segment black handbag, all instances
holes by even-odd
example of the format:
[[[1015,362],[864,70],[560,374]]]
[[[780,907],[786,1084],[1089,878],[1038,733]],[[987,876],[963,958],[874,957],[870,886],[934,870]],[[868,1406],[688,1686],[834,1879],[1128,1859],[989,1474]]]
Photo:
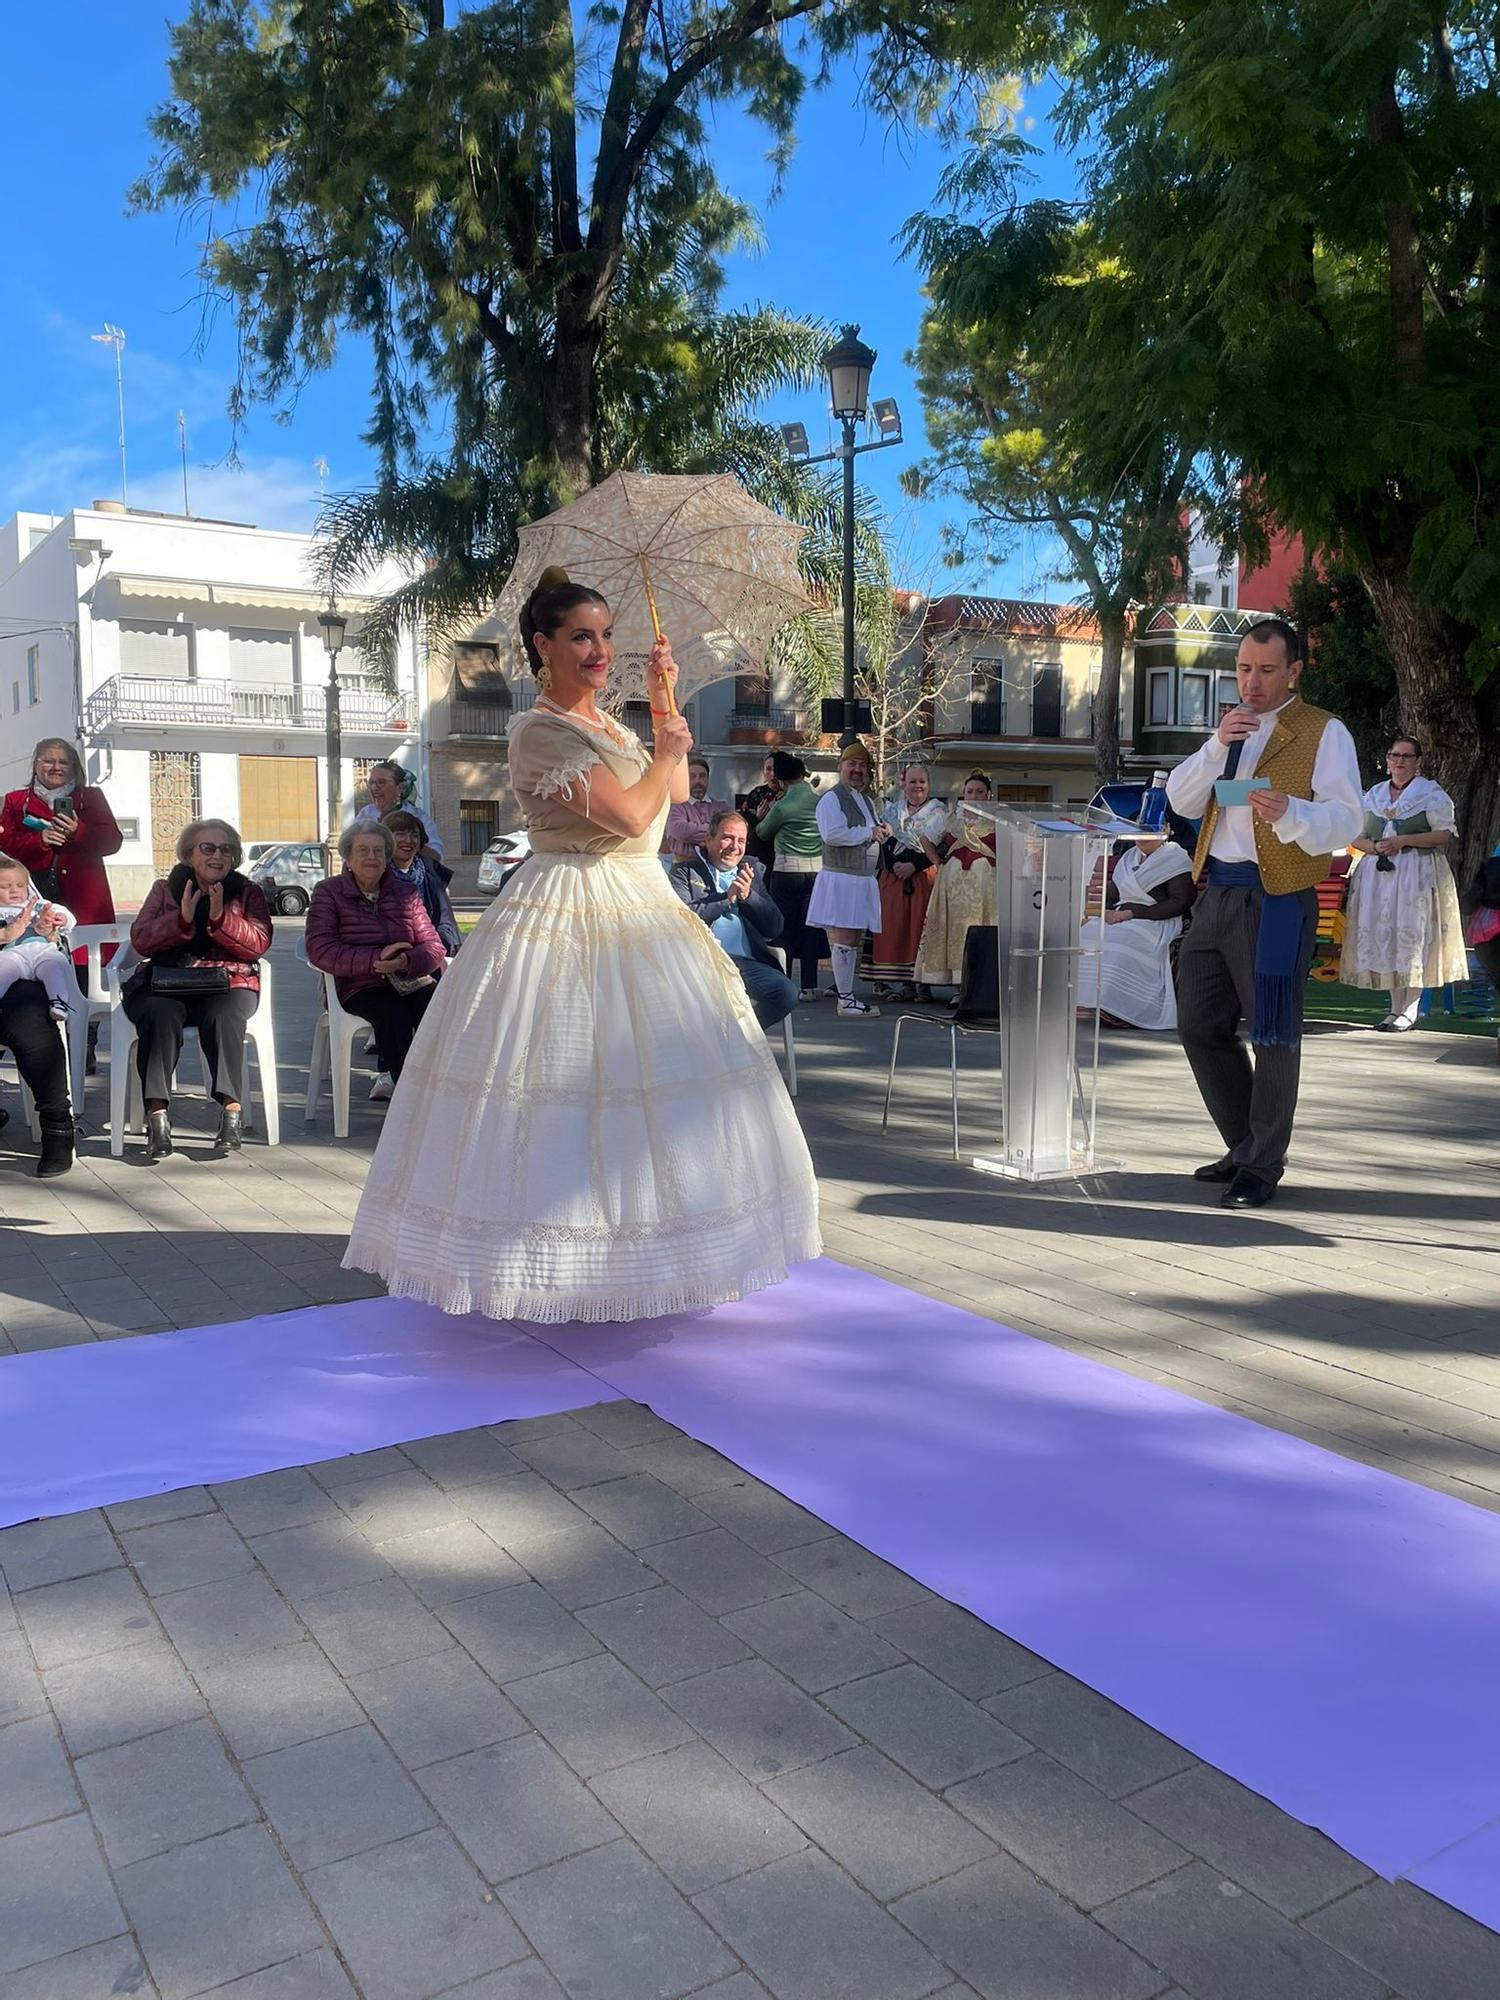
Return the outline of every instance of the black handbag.
[[[156,996],[189,999],[228,992],[230,988],[228,969],[222,966],[191,966],[152,961],[149,970],[149,991]]]

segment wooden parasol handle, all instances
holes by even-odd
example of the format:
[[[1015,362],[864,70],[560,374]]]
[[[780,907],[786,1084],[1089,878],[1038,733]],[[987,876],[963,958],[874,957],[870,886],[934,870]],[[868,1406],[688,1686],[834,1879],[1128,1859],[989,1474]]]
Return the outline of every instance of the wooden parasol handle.
[[[642,553],[639,559],[646,599],[655,637],[659,641],[663,635],[646,555]],[[669,680],[663,679],[661,689],[666,705],[666,715],[675,716],[678,712],[673,685]]]

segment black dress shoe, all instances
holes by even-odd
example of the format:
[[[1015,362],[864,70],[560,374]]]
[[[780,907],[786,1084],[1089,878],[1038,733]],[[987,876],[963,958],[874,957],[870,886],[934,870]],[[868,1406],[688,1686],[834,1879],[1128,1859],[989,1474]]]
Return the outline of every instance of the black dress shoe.
[[[1239,1176],[1240,1170],[1230,1157],[1226,1156],[1219,1160],[1205,1165],[1195,1170],[1193,1177],[1196,1181],[1211,1183],[1231,1183]]]
[[[148,1164],[153,1164],[174,1153],[168,1113],[165,1109],[147,1113],[147,1142],[145,1158]]]
[[[218,1130],[212,1150],[212,1157],[221,1158],[232,1152],[238,1152],[242,1149],[243,1127],[243,1110],[230,1110],[223,1107]]]
[[[1233,1208],[1256,1208],[1269,1204],[1274,1198],[1276,1191],[1275,1185],[1248,1171],[1239,1170],[1221,1198],[1222,1206]]]

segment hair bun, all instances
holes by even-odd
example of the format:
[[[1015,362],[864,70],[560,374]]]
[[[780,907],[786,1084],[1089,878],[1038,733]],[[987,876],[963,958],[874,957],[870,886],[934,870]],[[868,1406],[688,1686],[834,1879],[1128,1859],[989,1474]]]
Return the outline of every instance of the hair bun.
[[[532,594],[533,598],[543,593],[567,585],[571,580],[567,571],[560,566],[550,565],[543,570],[535,585]]]

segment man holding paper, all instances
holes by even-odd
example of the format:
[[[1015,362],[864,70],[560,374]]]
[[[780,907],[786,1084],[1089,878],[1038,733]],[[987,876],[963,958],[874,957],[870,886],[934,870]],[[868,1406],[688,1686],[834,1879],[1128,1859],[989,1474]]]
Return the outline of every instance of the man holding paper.
[[[1297,1100],[1304,991],[1316,935],[1316,886],[1327,875],[1333,852],[1348,845],[1363,826],[1362,788],[1354,742],[1338,718],[1302,702],[1296,691],[1303,664],[1297,631],[1277,618],[1254,625],[1239,644],[1236,669],[1240,700],[1201,749],[1169,774],[1167,799],[1178,814],[1202,819],[1192,870],[1202,889],[1178,961],[1178,1011],[1183,1043],[1203,1100],[1225,1143],[1224,1157],[1197,1170],[1195,1179],[1222,1184],[1224,1206],[1254,1209],[1272,1200],[1285,1165]],[[1237,1033],[1242,1020],[1248,1022],[1254,1060]]]

